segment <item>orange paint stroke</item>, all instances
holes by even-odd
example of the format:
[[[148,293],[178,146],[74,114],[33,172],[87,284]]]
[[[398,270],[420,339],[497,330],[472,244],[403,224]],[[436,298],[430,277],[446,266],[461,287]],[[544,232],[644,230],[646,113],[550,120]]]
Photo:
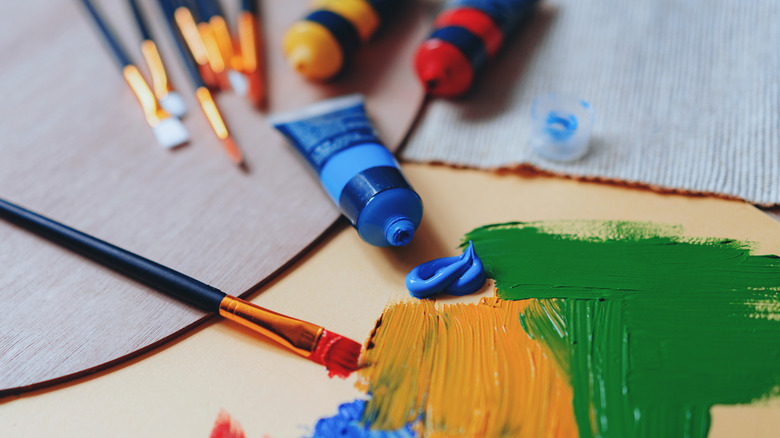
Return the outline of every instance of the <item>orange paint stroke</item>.
[[[367,366],[359,371],[358,386],[371,394],[363,419],[375,430],[394,430],[414,422],[422,437],[454,436],[485,437],[574,437],[578,435],[572,407],[572,391],[567,378],[540,343],[529,338],[520,324],[519,312],[528,305],[528,301],[505,301],[493,297],[484,299],[478,304],[458,304],[437,306],[431,299],[396,303],[387,307],[368,341],[362,360]]]

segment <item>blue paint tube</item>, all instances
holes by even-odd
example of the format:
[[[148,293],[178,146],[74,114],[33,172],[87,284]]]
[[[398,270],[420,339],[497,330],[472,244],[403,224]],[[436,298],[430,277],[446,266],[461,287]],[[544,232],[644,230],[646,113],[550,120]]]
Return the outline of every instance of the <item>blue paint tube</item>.
[[[303,109],[269,117],[268,121],[289,140],[317,173],[326,192],[356,229],[363,240],[375,246],[403,246],[410,242],[422,218],[422,201],[404,177],[397,162],[392,154],[380,141],[365,112],[363,95],[355,94],[319,102]]]

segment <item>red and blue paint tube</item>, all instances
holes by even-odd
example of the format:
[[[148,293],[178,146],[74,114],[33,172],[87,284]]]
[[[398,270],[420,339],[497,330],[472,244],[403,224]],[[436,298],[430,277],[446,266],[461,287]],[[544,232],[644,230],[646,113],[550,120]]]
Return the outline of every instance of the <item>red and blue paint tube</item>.
[[[429,94],[442,97],[454,97],[462,94],[469,89],[475,77],[489,59],[495,56],[509,33],[523,25],[534,11],[538,0],[454,0],[449,2],[435,20],[433,33],[417,50],[414,61],[418,76]]]
[[[382,144],[365,111],[363,95],[356,94],[322,101],[299,110],[270,117],[266,120],[286,137],[317,173],[323,187],[344,216],[348,218],[363,240],[375,246],[404,246],[410,242],[421,220],[423,207],[420,197],[408,183],[392,153]]]

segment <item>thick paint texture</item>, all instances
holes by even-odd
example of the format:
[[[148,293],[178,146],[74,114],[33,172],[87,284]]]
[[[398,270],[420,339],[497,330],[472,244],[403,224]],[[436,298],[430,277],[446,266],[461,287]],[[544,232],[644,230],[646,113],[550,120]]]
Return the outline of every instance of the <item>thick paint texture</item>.
[[[338,409],[338,412],[334,416],[320,419],[317,423],[312,438],[414,438],[416,435],[409,425],[405,425],[399,429],[391,431],[372,430],[361,421],[363,416],[366,404],[366,400],[356,400],[352,402],[341,404]]]
[[[523,331],[518,315],[527,303],[486,298],[479,304],[436,305],[431,300],[418,300],[390,305],[383,314],[366,346],[363,359],[367,366],[359,371],[360,382],[370,396],[363,415],[363,423],[376,430],[394,430],[409,424],[424,437],[559,437],[578,436],[572,406],[572,393],[566,376],[546,353],[541,343],[533,340]]]
[[[674,436],[705,437],[710,425],[709,408],[716,404],[743,404],[780,395],[780,258],[773,255],[756,255],[748,243],[725,239],[694,239],[681,237],[679,229],[635,222],[568,221],[558,222],[501,224],[479,228],[467,234],[481,257],[489,277],[495,278],[498,296],[510,300],[534,298],[520,314],[521,325],[534,338],[543,342],[572,384],[574,412],[581,436]]]
[[[243,429],[239,422],[232,417],[226,410],[221,409],[216,420],[213,428],[210,434],[210,438],[245,438],[245,434]]]
[[[464,295],[476,292],[483,286],[486,280],[486,275],[480,259],[473,249],[473,245],[469,244],[462,255],[458,256],[435,259],[415,267],[406,277],[406,285],[412,296],[419,298],[425,298],[440,292],[452,295]]]

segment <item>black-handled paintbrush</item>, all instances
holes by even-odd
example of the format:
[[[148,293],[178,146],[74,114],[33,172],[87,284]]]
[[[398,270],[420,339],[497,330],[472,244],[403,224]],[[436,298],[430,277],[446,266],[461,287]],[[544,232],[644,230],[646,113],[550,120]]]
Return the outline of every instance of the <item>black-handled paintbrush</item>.
[[[240,46],[240,57],[241,69],[248,78],[248,89],[247,94],[250,100],[256,107],[261,108],[265,105],[266,93],[264,75],[263,40],[262,31],[257,0],[241,0],[241,11],[238,17],[238,31]]]
[[[215,288],[167,267],[6,201],[0,198],[0,218],[23,228],[160,291],[178,298],[204,310],[216,312],[275,341],[282,346],[314,362],[325,366],[331,375],[346,377],[357,369],[361,345],[352,340],[326,330],[320,326],[274,312],[227,294]]]
[[[153,91],[163,109],[175,116],[180,118],[186,115],[186,106],[180,94],[174,90],[161,57],[156,43],[153,38],[145,17],[141,8],[136,0],[129,0],[129,4],[136,22],[142,40],[141,45],[141,51],[151,74]]]
[[[198,61],[198,57],[205,56],[205,48],[195,43],[194,47],[187,42],[187,34],[194,41],[200,41],[198,30],[190,10],[185,6],[171,0],[158,0],[161,9],[174,39],[183,62],[195,88],[195,95],[212,129],[218,138],[222,141],[225,151],[233,162],[241,167],[245,166],[243,154],[231,136],[213,97],[203,77],[202,72],[213,74],[208,65],[207,58],[203,61]],[[205,66],[200,62],[206,62]]]
[[[186,143],[189,139],[189,135],[186,129],[179,119],[170,115],[164,110],[139,71],[125,51],[116,37],[90,0],[81,0],[110,50],[121,70],[124,78],[141,104],[147,122],[152,129],[157,141],[163,146],[169,148]]]

